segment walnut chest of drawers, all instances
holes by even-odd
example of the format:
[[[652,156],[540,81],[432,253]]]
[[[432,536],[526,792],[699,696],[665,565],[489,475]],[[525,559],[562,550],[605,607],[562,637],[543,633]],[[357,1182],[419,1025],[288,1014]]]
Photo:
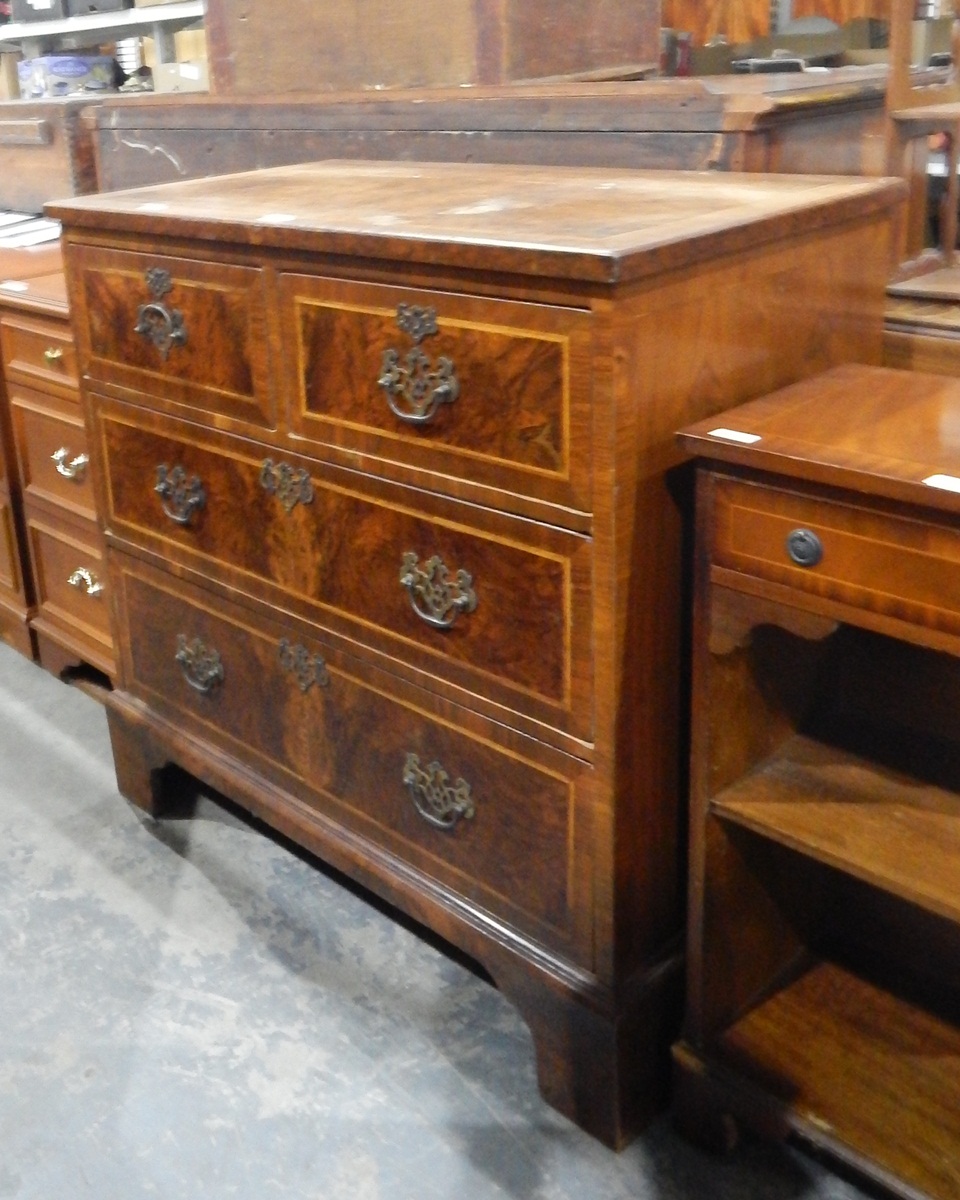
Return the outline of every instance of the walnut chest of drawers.
[[[171,761],[266,819],[480,960],[531,1026],[544,1097],[607,1143],[621,1145],[661,1103],[668,1044],[679,1017],[683,920],[682,789],[684,476],[672,432],[685,422],[849,358],[878,359],[891,220],[902,193],[889,182],[423,164],[320,163],[107,194],[51,206],[62,222],[95,480],[104,523],[120,680],[108,706],[120,791],[159,815]]]

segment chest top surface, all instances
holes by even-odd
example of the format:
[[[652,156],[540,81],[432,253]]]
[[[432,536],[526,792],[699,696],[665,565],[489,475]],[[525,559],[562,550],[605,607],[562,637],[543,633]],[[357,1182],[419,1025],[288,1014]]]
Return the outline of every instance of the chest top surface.
[[[71,227],[129,233],[161,234],[282,249],[365,256],[456,266],[472,266],[609,283],[636,278],[720,254],[743,252],[761,243],[892,207],[903,197],[902,185],[894,181],[836,177],[735,175],[706,172],[662,172],[475,164],[327,161],[140,188],[53,203],[46,210]]]
[[[850,363],[696,423],[678,434],[684,447],[702,458],[808,480],[952,512],[960,512],[960,380],[937,375]]]

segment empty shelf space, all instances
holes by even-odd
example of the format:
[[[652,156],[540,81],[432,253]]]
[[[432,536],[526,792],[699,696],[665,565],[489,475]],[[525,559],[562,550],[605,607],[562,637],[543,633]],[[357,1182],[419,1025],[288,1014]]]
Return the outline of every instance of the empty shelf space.
[[[808,736],[796,735],[783,744],[777,753],[715,798],[710,809],[717,815],[952,920],[960,920],[960,795]]]
[[[737,1071],[743,1079],[761,1086],[777,1105],[783,1105],[786,1125],[862,1167],[865,1159],[877,1167],[869,1173],[882,1180],[884,1171],[936,1200],[955,1200],[960,1191],[960,1031],[930,1013],[829,962],[821,962],[738,1021],[718,1038],[707,1057]]]

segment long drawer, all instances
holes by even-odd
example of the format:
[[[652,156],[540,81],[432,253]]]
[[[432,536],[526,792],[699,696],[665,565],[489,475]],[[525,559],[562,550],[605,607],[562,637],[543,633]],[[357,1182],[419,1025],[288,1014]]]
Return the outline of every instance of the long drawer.
[[[432,712],[430,696],[413,688],[397,699],[362,664],[328,646],[307,627],[271,619],[264,612],[205,592],[112,549],[111,577],[120,589],[121,644],[129,690],[196,739],[219,747],[289,793],[307,814],[335,820],[474,902],[569,950],[574,942],[574,840],[577,829],[578,779],[587,773],[584,765],[530,741],[527,754],[458,728],[453,706]]]
[[[149,414],[103,400],[96,425],[108,482],[107,531],[303,614],[391,656],[400,656],[439,684],[460,687],[525,712],[579,739],[590,740],[593,731],[591,649],[589,644],[592,543],[588,538],[305,460],[281,460],[257,443],[212,436],[196,427],[161,425]]]
[[[720,478],[716,481],[715,564],[835,601],[939,630],[960,634],[960,526],[916,521],[904,513],[885,513],[806,494],[802,491]]]

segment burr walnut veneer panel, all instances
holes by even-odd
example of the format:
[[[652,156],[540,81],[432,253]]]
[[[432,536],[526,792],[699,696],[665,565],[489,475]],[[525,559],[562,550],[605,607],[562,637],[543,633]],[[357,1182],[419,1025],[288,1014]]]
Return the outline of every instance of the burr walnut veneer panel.
[[[53,206],[65,223],[66,254],[122,665],[108,708],[120,790],[151,812],[163,813],[165,765],[173,762],[242,803],[479,959],[531,1024],[544,1096],[594,1134],[618,1146],[663,1102],[667,1046],[678,1010],[682,918],[681,815],[684,474],[672,432],[684,422],[845,359],[878,357],[891,221],[901,188],[888,182],[420,164],[322,163],[121,192]]]

